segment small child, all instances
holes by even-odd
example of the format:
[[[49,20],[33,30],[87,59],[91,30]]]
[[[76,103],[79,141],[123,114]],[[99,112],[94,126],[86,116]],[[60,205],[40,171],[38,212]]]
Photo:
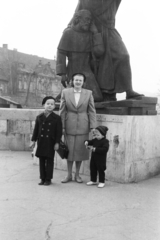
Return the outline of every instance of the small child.
[[[98,186],[99,188],[103,188],[105,185],[105,177],[106,163],[107,153],[109,149],[109,142],[106,138],[106,133],[108,130],[108,128],[104,126],[99,126],[94,130],[93,134],[93,138],[92,140],[88,140],[84,142],[87,148],[91,150],[90,172],[90,179],[92,180],[87,183],[88,186],[97,184],[97,172],[99,175],[99,182]]]
[[[58,150],[62,134],[62,124],[60,116],[59,116],[53,112],[53,111],[55,107],[55,99],[51,96],[47,96],[43,99],[42,104],[44,107],[44,112],[37,116],[33,133],[31,140],[30,148],[32,149],[35,147],[35,143],[37,140],[37,149],[35,154],[39,159],[39,165],[40,177],[41,181],[40,181],[39,185],[50,185],[51,183],[51,179],[53,178],[54,160],[55,150]]]

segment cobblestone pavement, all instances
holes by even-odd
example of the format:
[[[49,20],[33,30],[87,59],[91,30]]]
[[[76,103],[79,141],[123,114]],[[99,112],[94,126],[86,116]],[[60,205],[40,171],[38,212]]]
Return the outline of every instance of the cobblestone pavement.
[[[67,174],[63,171],[55,170],[53,182],[51,186],[38,186],[39,176],[38,166],[33,164],[30,152],[21,152],[1,151],[0,156],[0,239],[5,240],[99,240],[160,240],[160,175],[148,180],[132,184],[120,184],[107,181],[105,188],[100,189],[95,186],[86,186],[86,182],[90,179],[86,176],[82,176],[84,183],[80,184],[73,182],[62,184],[61,179]]]

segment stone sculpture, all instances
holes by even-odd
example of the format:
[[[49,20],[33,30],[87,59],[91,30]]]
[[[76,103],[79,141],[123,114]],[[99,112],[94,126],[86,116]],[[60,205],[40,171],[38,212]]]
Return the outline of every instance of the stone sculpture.
[[[94,74],[94,78],[92,73],[90,72],[90,77],[87,88],[94,90],[91,87],[91,82],[93,82],[94,87],[97,91],[96,95],[100,96],[94,101],[101,101],[102,98],[99,93],[99,88],[101,92],[103,96],[103,101],[116,101],[116,93],[126,92],[126,99],[136,98],[143,95],[133,91],[132,86],[132,80],[130,62],[129,55],[120,35],[115,28],[115,17],[120,4],[122,0],[79,0],[79,2],[75,12],[75,14],[68,27],[64,32],[62,38],[58,47],[57,68],[57,74],[62,76],[62,81],[66,80],[64,75],[68,74],[69,79],[71,70],[67,74],[66,66],[67,65],[62,64],[62,59],[67,56],[68,58],[68,67],[70,70],[73,66],[77,66],[80,64],[82,68],[86,65],[86,58],[87,60],[87,66]],[[100,40],[100,34],[104,43],[99,41],[98,46],[104,47],[103,51],[93,54],[93,49],[92,45],[95,47],[95,45],[93,44],[89,44],[89,35],[91,35],[89,32],[89,26],[91,23],[91,19],[88,23],[88,27],[85,29],[83,29],[82,24],[75,24],[75,16],[83,10],[87,10],[90,11],[93,21],[95,25],[94,32],[92,28],[92,42],[96,34]],[[80,29],[86,32],[85,37],[80,37]],[[95,78],[97,82],[99,87],[98,88],[95,82]],[[77,68],[73,69],[77,71]],[[70,36],[68,38],[65,36]],[[80,63],[84,62],[84,64]],[[66,50],[67,54],[65,52]],[[88,80],[88,74],[87,77]]]
[[[62,82],[64,86],[65,81],[69,81],[74,73],[81,73],[85,74],[87,80],[85,86],[86,89],[92,90],[95,101],[102,101],[103,99],[100,89],[96,80],[94,69],[92,72],[91,59],[98,57],[104,54],[104,49],[101,34],[97,30],[95,26],[92,21],[91,13],[87,10],[79,10],[74,16],[71,26],[64,31],[58,47],[57,55],[56,74],[62,76]],[[68,65],[65,63],[68,58]]]

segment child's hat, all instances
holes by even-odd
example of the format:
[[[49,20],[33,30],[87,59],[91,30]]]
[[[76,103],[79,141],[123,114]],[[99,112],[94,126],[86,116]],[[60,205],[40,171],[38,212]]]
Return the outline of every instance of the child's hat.
[[[43,98],[45,99],[42,100],[42,105],[44,105],[45,104],[47,100],[52,99],[55,101],[55,100],[56,99],[51,96],[47,96]]]
[[[96,129],[104,136],[105,136],[107,131],[108,131],[108,128],[105,126],[98,126]]]

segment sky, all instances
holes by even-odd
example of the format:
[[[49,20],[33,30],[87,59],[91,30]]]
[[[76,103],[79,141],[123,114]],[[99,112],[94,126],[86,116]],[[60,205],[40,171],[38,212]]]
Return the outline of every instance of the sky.
[[[78,0],[13,0],[1,0],[0,29],[0,46],[7,43],[9,49],[16,49],[21,52],[47,58],[53,60],[56,55],[56,50],[63,31],[72,17],[74,13]],[[160,12],[160,0],[122,0],[120,7],[116,16],[116,28],[121,35],[130,55],[133,86],[134,90],[144,92],[156,92],[158,87],[158,83],[160,83]]]

